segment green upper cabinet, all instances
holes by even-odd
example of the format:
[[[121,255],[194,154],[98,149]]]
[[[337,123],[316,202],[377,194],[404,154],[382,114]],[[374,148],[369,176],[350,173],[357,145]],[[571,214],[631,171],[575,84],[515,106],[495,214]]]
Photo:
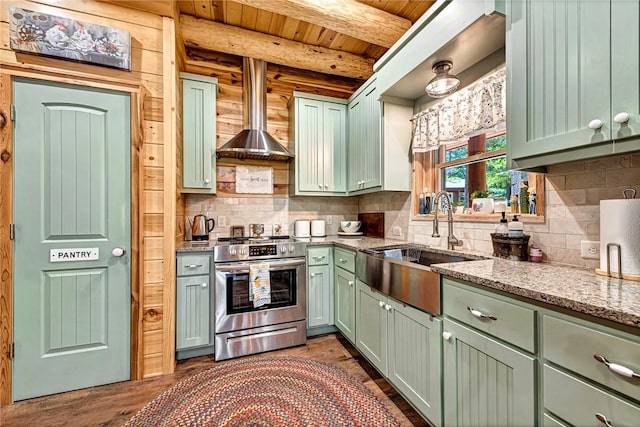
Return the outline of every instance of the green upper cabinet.
[[[216,165],[215,160],[216,138],[216,109],[217,79],[188,73],[180,73],[182,84],[182,96],[183,112],[182,116],[183,130],[183,159],[182,178],[183,192],[204,193],[216,193]]]
[[[412,170],[409,152],[411,138],[410,131],[411,127],[410,120],[413,113],[413,102],[394,98],[392,102],[383,102],[377,89],[375,76],[369,80],[350,98],[348,108],[348,163],[347,174],[349,195],[353,195],[383,190],[396,191],[410,191]]]
[[[346,145],[347,111],[346,100],[306,94],[295,92],[289,105],[291,147],[295,150],[295,159],[291,164],[292,180],[295,184],[295,195],[344,195],[346,191]]]
[[[640,149],[640,142],[633,138],[640,132],[640,82],[637,76],[640,59],[640,3],[636,1],[614,0],[581,1],[569,0],[536,1],[507,1],[507,94],[508,158],[512,168],[531,168],[556,163],[589,158]],[[630,118],[624,122],[625,113]]]

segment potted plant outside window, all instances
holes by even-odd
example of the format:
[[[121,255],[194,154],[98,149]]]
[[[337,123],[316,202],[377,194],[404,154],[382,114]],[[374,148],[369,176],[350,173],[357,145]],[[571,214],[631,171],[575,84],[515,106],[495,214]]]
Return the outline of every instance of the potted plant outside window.
[[[475,213],[489,214],[493,212],[494,208],[494,201],[492,197],[490,192],[482,190],[472,192],[470,197],[472,201],[472,211]]]

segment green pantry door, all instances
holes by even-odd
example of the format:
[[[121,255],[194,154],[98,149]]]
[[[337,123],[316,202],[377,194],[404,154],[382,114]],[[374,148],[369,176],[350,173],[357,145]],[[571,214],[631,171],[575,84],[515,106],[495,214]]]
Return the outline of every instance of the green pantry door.
[[[128,251],[130,242],[130,94],[15,78],[14,191],[15,242],[14,247],[14,321],[15,354],[13,362],[12,399],[17,400],[130,379],[130,261]]]

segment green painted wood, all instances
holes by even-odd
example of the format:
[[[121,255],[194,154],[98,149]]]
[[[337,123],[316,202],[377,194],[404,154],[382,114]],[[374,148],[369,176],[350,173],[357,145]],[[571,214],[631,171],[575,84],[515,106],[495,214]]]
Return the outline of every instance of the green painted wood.
[[[289,107],[290,114],[293,118],[290,122],[290,135],[293,140],[291,144],[295,151],[296,157],[291,167],[294,173],[295,187],[294,194],[303,195],[344,195],[346,188],[346,101],[342,100],[295,92],[292,103]]]
[[[628,396],[640,401],[640,380],[634,381],[610,371],[607,366],[592,357],[596,354],[604,356],[609,362],[624,366],[636,372],[640,372],[640,337],[636,337],[597,325],[576,319],[561,319],[554,316],[543,315],[543,354],[545,359]]]
[[[444,318],[443,330],[452,334],[451,338],[443,343],[444,424],[448,426],[495,426],[509,425],[528,426],[536,425],[535,384],[535,359],[469,328],[453,320]]]
[[[387,375],[391,382],[415,408],[435,426],[442,426],[441,357],[442,343],[441,336],[442,320],[408,306],[402,305],[389,297],[390,308],[388,322],[388,371]]]
[[[498,298],[494,295],[483,293],[448,278],[443,278],[443,312],[452,317],[473,327],[530,352],[535,352],[535,325],[536,313],[532,308],[521,305]],[[469,311],[468,306],[487,315],[495,316],[496,320],[476,317]]]
[[[209,275],[196,276],[177,277],[176,302],[176,350],[182,350],[195,347],[210,345],[212,341],[211,336],[211,283]]]
[[[637,426],[640,419],[640,405],[616,397],[600,387],[594,386],[555,367],[544,364],[544,402],[545,410],[575,426],[598,426],[602,425],[595,417],[596,412],[605,415],[613,426]]]
[[[334,305],[335,311],[334,313],[335,325],[346,338],[353,343],[355,343],[356,334],[355,323],[356,319],[355,294],[355,274],[341,268],[336,264],[334,272],[335,277],[334,282]]]
[[[183,183],[184,191],[187,192],[191,189],[200,192],[216,193],[216,159],[215,155],[216,143],[216,106],[217,84],[198,80],[182,78],[183,124]]]
[[[331,273],[331,269],[329,265],[318,265],[308,267],[307,292],[307,327],[310,328],[321,326],[332,325],[333,297],[333,293]]]
[[[355,273],[355,259],[356,255],[355,252],[351,251],[341,248],[336,247],[334,251],[335,266],[343,269],[350,272]]]
[[[309,247],[307,250],[307,266],[324,265],[328,265],[331,261],[331,247],[327,246],[321,247]]]
[[[543,416],[543,426],[546,427],[568,427],[567,425],[554,418],[548,414],[545,413]]]
[[[387,312],[384,307],[387,302],[387,296],[373,291],[366,283],[356,280],[356,347],[385,377],[387,373]]]
[[[555,0],[551,1],[520,1],[507,3],[507,74],[507,132],[509,136],[508,153],[509,161],[565,150],[598,144],[611,139],[610,88],[610,6],[608,0],[581,2],[573,0]],[[592,119],[601,119],[604,124],[601,130],[593,131],[586,126]]]
[[[128,94],[68,85],[58,85],[35,80],[15,79],[13,90],[16,110],[14,154],[14,213],[16,232],[14,251],[14,321],[15,357],[13,361],[12,398],[17,400],[124,380],[130,377],[130,260],[128,254],[119,258],[110,253],[115,247],[130,248],[130,98]],[[50,262],[51,249],[97,248],[98,261]]]
[[[347,158],[348,162],[347,174],[348,184],[347,189],[350,194],[361,189],[361,177],[363,173],[363,162],[359,159],[362,152],[363,141],[365,137],[364,110],[364,106],[361,95],[348,102],[348,135],[347,150],[348,154]]]
[[[177,266],[176,271],[176,276],[199,275],[206,275],[210,273],[211,254],[178,254],[176,262]]]

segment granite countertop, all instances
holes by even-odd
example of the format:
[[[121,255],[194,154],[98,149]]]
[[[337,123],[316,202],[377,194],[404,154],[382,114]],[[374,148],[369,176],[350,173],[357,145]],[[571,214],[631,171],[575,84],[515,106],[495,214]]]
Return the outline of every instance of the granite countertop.
[[[479,260],[441,264],[434,264],[430,266],[433,271],[482,286],[520,296],[633,327],[640,328],[640,282],[611,278],[597,275],[593,270],[550,263],[536,263],[498,259],[483,254],[460,250],[452,251],[443,248],[429,247],[431,251],[474,256],[484,258]],[[356,250],[388,246],[413,244],[406,241],[384,238],[327,236],[323,238],[310,238],[306,242],[308,246],[331,245]],[[215,244],[215,240],[203,243],[183,242],[177,245],[177,252],[212,251]]]

